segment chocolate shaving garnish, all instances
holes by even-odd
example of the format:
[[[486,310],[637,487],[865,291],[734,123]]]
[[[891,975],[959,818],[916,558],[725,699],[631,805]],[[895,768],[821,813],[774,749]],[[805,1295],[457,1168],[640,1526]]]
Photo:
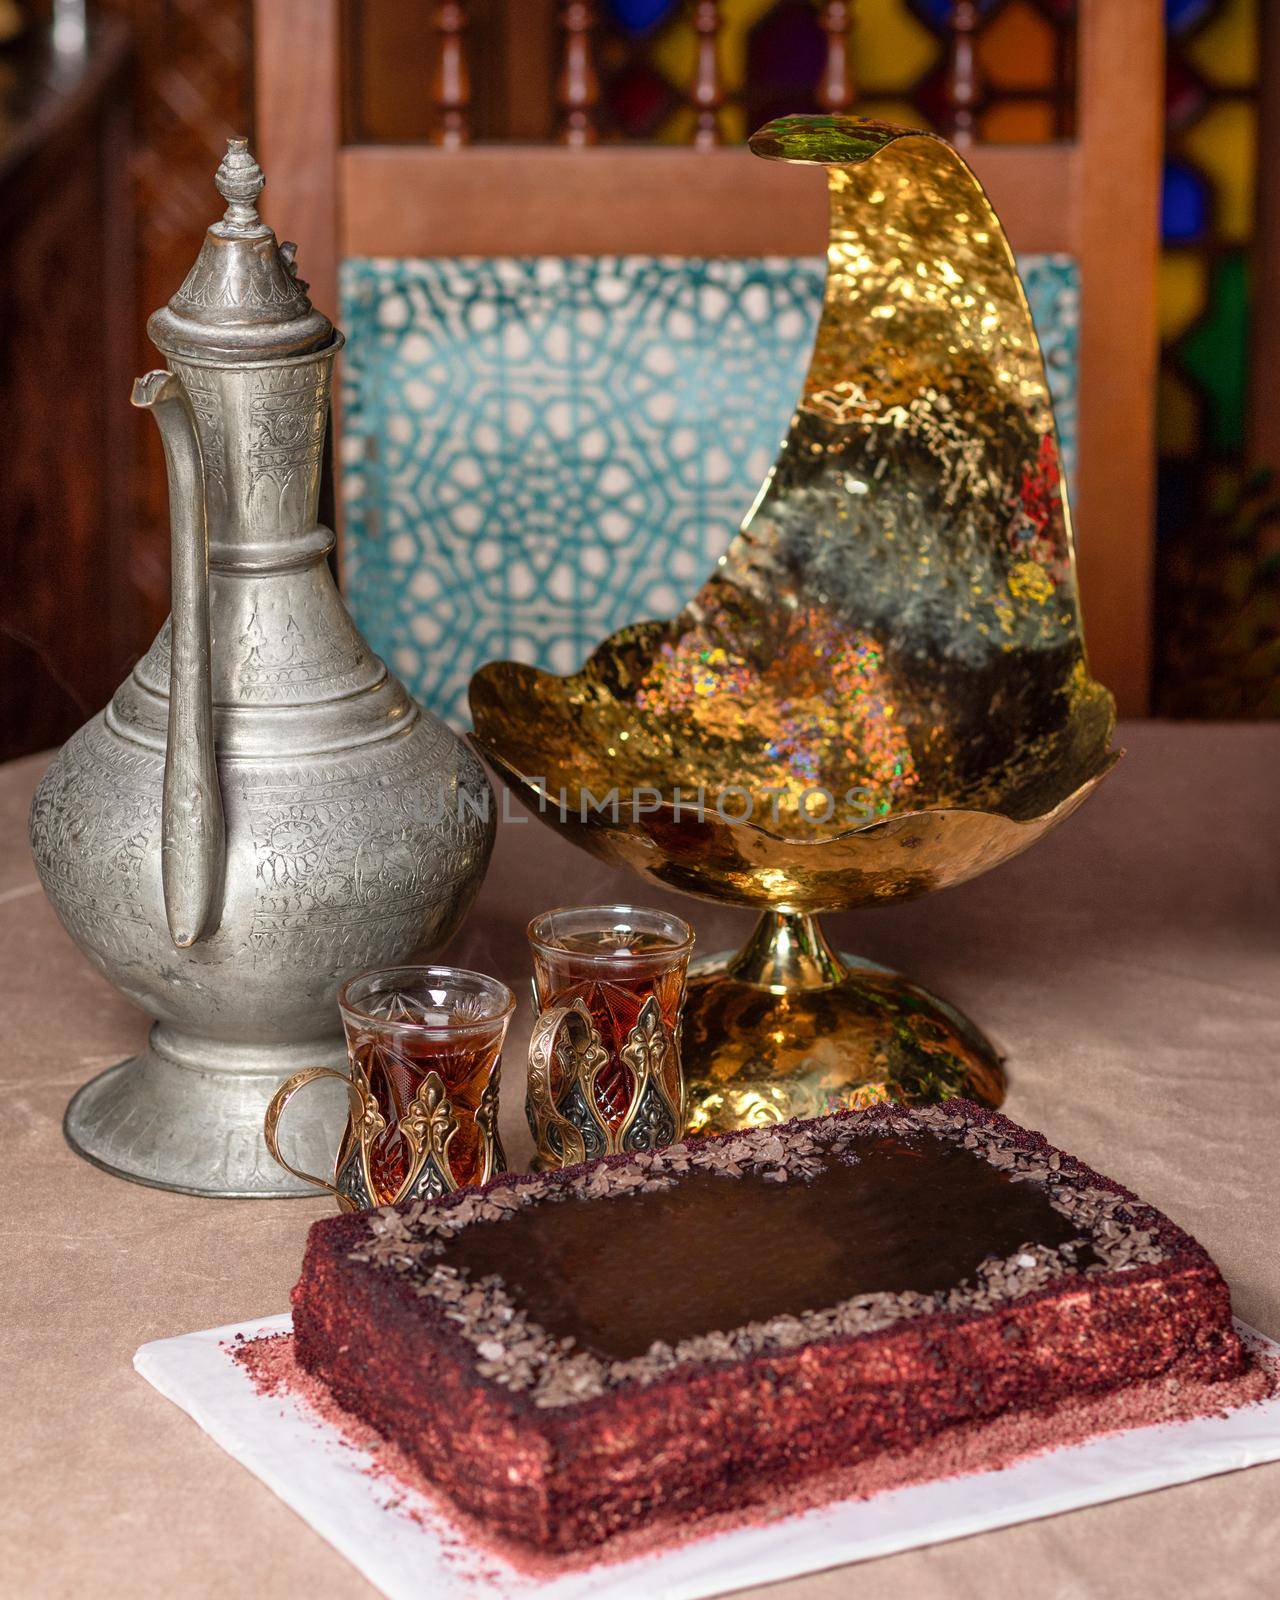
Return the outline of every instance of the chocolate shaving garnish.
[[[742,1358],[795,1348],[823,1338],[865,1334],[910,1317],[982,1311],[1044,1289],[1064,1275],[1133,1269],[1165,1259],[1151,1210],[1097,1187],[1080,1187],[1071,1180],[1075,1162],[1022,1150],[1014,1139],[969,1120],[968,1114],[944,1106],[815,1122],[781,1132],[766,1128],[572,1168],[556,1186],[508,1181],[483,1191],[460,1191],[443,1204],[416,1202],[402,1212],[390,1207],[368,1213],[369,1237],[352,1258],[415,1277],[414,1292],[435,1303],[475,1351],[478,1372],[508,1390],[528,1393],[539,1408],[577,1404],[622,1383],[650,1384],[681,1364]],[[812,1181],[827,1160],[858,1161],[860,1144],[889,1133],[907,1142],[937,1137],[959,1145],[1015,1181],[1041,1186],[1053,1208],[1075,1225],[1079,1235],[1055,1247],[1029,1242],[1009,1256],[985,1258],[967,1280],[935,1294],[907,1291],[860,1294],[833,1306],[696,1335],[672,1345],[657,1341],[641,1356],[611,1362],[547,1332],[512,1302],[496,1275],[472,1284],[465,1269],[434,1260],[448,1240],[473,1224],[499,1225],[526,1206],[573,1198],[600,1201],[666,1189],[691,1170],[735,1180],[748,1172],[769,1182]],[[1087,1250],[1096,1258],[1082,1269],[1077,1258]]]

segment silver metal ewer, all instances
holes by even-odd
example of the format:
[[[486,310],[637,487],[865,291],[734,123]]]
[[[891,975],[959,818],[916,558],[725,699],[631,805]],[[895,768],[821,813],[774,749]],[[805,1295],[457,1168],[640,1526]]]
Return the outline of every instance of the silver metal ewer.
[[[44,888],[73,940],[122,992],[157,1018],[144,1052],[91,1080],[70,1101],[64,1128],[74,1149],[108,1171],[158,1187],[208,1195],[269,1196],[311,1192],[272,1161],[261,1136],[265,1111],[279,1082],[302,1067],[345,1064],[336,993],[342,979],[364,968],[396,965],[444,943],[469,909],[486,867],[495,823],[482,767],[445,725],[418,706],[359,635],[325,562],[334,537],[315,520],[333,363],[343,339],[309,301],[288,244],[279,245],[254,206],[264,180],[243,139],[235,139],[216,175],[227,205],[179,292],[147,325],[169,366],[136,381],[133,403],[152,412],[162,433],[171,498],[173,616],[108,707],[71,739],[51,765],[32,803],[31,844]],[[314,1170],[332,1158],[346,1108],[337,1086],[295,1123],[294,1163]]]

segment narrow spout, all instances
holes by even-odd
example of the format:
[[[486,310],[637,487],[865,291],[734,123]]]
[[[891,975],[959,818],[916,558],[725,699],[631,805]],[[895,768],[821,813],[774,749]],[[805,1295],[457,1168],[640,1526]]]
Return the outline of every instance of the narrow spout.
[[[172,614],[169,715],[163,789],[161,849],[164,898],[170,935],[176,947],[187,948],[217,928],[225,864],[225,827],[213,737],[208,575],[208,537],[203,460],[190,402],[181,381],[168,371],[154,371],[134,381],[132,404],[151,412],[160,430],[167,469],[170,505]]]

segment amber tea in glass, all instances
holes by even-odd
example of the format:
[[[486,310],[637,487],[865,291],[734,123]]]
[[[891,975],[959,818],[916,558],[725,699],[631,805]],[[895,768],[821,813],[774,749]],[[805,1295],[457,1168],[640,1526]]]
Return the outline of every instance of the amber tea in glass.
[[[396,968],[362,975],[344,985],[339,995],[350,1064],[350,1077],[322,1068],[309,1069],[288,1080],[274,1098],[267,1119],[267,1143],[283,1166],[275,1138],[279,1117],[294,1092],[319,1076],[337,1076],[347,1085],[352,1107],[330,1183],[308,1174],[298,1174],[336,1194],[343,1205],[358,1208],[438,1195],[460,1186],[483,1182],[506,1165],[497,1130],[498,1080],[501,1050],[515,1001],[509,989],[492,978],[459,969],[429,966]]]

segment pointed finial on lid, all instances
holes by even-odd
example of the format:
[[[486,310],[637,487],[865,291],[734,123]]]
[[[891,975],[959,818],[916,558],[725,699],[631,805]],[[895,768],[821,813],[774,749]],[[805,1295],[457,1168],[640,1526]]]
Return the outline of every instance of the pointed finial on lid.
[[[215,180],[218,191],[229,203],[223,221],[230,226],[241,229],[261,226],[255,203],[264,186],[265,180],[261,169],[249,149],[247,137],[232,137],[227,140],[227,152],[217,170]]]
[[[279,244],[272,229],[259,217],[256,201],[264,186],[264,175],[243,136],[228,139],[227,149],[215,175],[216,188],[228,204],[223,218],[209,226],[198,258],[169,304],[155,313],[147,323],[152,340],[166,356],[231,363],[291,358],[326,346],[335,338],[331,321],[310,304],[306,284],[297,274],[292,244]]]

